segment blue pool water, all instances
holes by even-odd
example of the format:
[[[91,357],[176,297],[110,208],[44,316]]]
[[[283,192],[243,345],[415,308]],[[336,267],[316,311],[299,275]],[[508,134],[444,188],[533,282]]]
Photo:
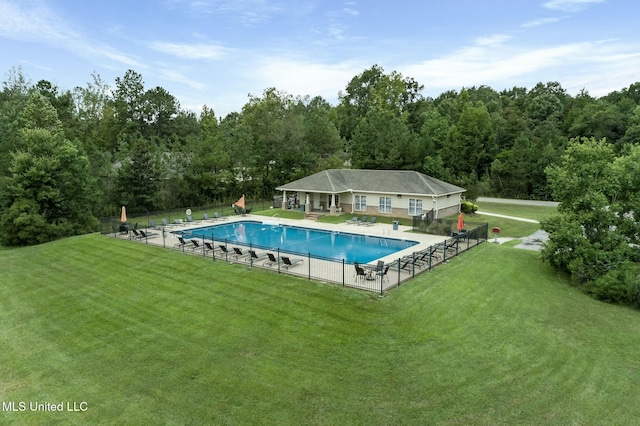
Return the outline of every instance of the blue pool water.
[[[192,229],[184,232],[186,236],[214,240],[215,244],[220,244],[226,241],[231,244],[253,245],[257,248],[274,251],[278,249],[287,252],[302,255],[309,253],[314,256],[354,262],[366,263],[418,244],[414,241],[321,230],[285,225],[264,223],[255,221],[240,221]]]

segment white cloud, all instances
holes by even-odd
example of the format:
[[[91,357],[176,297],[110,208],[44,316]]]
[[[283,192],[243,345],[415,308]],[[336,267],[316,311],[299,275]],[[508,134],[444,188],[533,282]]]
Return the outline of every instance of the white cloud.
[[[116,50],[111,47],[89,41],[81,34],[69,29],[69,25],[47,8],[39,6],[21,8],[16,4],[0,1],[0,36],[20,40],[36,42],[64,49],[84,57],[98,57],[118,62],[130,66],[144,68],[145,66],[139,62],[132,56]]]
[[[568,12],[578,12],[582,10],[592,4],[603,3],[607,0],[551,0],[543,4],[543,6],[549,9],[554,10],[558,10]]]
[[[302,95],[321,96],[328,100],[335,100],[338,94],[354,76],[370,65],[359,62],[351,61],[332,64],[326,64],[283,57],[263,57],[251,71],[258,78],[257,85],[263,88],[274,87],[294,95]]]
[[[396,68],[404,75],[412,77],[423,84],[430,95],[437,95],[447,90],[457,90],[464,86],[488,85],[497,90],[514,86],[533,87],[544,74],[544,81],[559,81],[566,88],[578,89],[585,87],[596,95],[606,94],[605,90],[611,85],[619,85],[619,83],[609,83],[610,77],[624,74],[626,77],[614,81],[635,81],[634,73],[640,66],[639,46],[616,46],[612,40],[603,41],[575,43],[531,49],[517,46],[504,46],[498,49],[482,46],[473,46],[462,49],[453,54],[430,60],[400,66]],[[579,74],[572,70],[581,70]]]
[[[207,59],[218,60],[224,57],[226,53],[226,49],[220,45],[199,43],[195,44],[162,42],[158,41],[151,44],[150,47],[155,50],[171,55],[186,59]]]
[[[355,16],[356,16],[359,14],[358,10],[351,8],[347,7],[343,9],[343,12],[350,15]]]
[[[499,34],[486,37],[479,37],[474,40],[475,44],[479,46],[491,46],[501,44],[510,39],[511,36]]]
[[[564,18],[558,17],[554,17],[550,18],[541,18],[530,21],[527,22],[521,25],[521,27],[526,28],[530,28],[545,25],[554,23],[559,22],[559,21]]]

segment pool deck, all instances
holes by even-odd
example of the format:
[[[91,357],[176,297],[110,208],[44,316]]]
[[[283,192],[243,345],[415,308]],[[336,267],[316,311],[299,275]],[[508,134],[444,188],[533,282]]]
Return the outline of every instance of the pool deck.
[[[420,233],[413,233],[410,226],[399,225],[395,231],[392,224],[378,223],[369,226],[343,223],[337,224],[324,223],[306,219],[299,220],[253,215],[244,216],[231,216],[226,220],[200,221],[167,227],[163,238],[161,229],[148,229],[156,235],[150,238],[133,239],[131,234],[106,234],[116,237],[172,249],[194,255],[207,256],[214,259],[268,269],[321,281],[340,284],[352,287],[381,292],[398,285],[416,272],[415,267],[406,270],[401,268],[390,269],[386,277],[377,277],[373,268],[380,259],[386,264],[397,264],[399,259],[420,251],[447,240],[447,237]],[[297,266],[287,268],[283,265],[265,264],[264,257],[257,261],[252,261],[247,257],[239,257],[216,254],[207,254],[201,249],[184,249],[179,246],[178,235],[171,231],[181,231],[219,224],[232,223],[238,221],[260,221],[267,224],[279,224],[356,234],[416,241],[419,244],[372,261],[364,266],[367,271],[366,277],[356,276],[353,265],[346,266],[341,262],[329,261],[292,255],[291,258],[301,259]],[[230,251],[232,246],[242,247],[242,244],[230,244]],[[255,250],[260,253],[265,250]]]

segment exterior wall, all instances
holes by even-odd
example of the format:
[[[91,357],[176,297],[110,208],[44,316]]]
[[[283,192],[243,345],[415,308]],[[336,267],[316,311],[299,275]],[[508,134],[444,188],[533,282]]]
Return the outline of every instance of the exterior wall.
[[[353,210],[353,215],[371,215],[395,217],[409,217],[409,199],[418,199],[422,200],[422,210],[426,213],[437,207],[438,211],[438,217],[445,217],[458,214],[460,206],[460,194],[438,197],[435,204],[431,196],[414,196],[402,195],[399,199],[397,194],[382,194],[360,193],[354,192],[353,195],[365,195],[367,198],[367,203],[366,210]],[[343,212],[351,213],[353,204],[355,197],[350,194],[341,194],[340,200]],[[382,196],[391,198],[391,213],[379,213],[379,198]]]

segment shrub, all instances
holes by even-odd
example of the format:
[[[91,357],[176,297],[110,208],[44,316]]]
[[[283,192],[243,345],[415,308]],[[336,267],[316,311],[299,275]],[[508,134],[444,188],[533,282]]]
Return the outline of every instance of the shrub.
[[[465,201],[461,202],[461,210],[462,212],[467,214],[474,213],[478,210],[478,206],[475,204],[469,201]]]
[[[584,288],[585,292],[591,295],[597,299],[613,303],[628,304],[636,307],[640,307],[640,265],[632,262],[625,262],[619,266],[616,270],[612,270],[600,277],[586,284]]]

